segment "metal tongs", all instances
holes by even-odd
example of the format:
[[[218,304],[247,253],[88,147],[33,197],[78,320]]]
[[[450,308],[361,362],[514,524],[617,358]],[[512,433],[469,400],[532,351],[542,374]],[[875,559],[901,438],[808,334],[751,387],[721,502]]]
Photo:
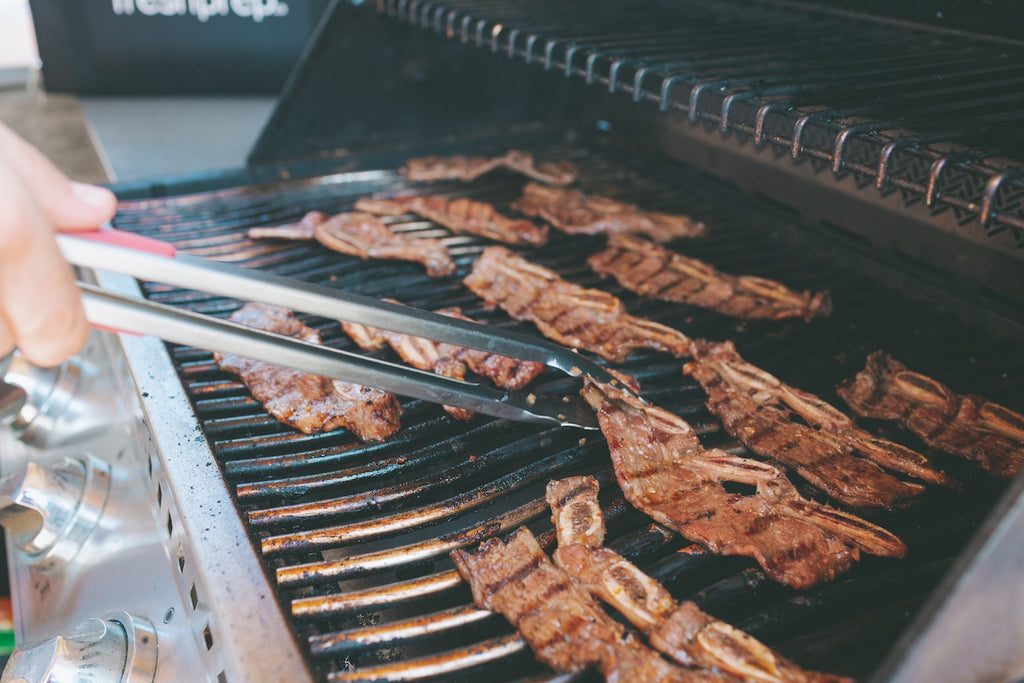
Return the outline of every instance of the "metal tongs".
[[[526,335],[494,330],[482,325],[305,282],[178,253],[172,244],[111,228],[96,231],[58,234],[57,242],[66,260],[78,266],[121,273],[140,279],[248,301],[257,301],[338,320],[352,322],[543,364],[575,377],[589,375],[599,382],[622,385],[607,369],[567,348]],[[141,335],[152,335],[170,342],[266,361],[319,375],[361,384],[401,395],[513,420],[594,429],[599,428],[594,411],[578,396],[553,397],[518,391],[505,391],[256,329],[240,324],[135,297],[125,296],[79,281],[87,318],[93,326]]]

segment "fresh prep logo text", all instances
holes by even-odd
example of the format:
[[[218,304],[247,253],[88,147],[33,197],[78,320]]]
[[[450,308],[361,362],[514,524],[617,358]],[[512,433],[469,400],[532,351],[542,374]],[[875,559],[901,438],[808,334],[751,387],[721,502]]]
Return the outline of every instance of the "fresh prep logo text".
[[[286,17],[289,10],[288,4],[283,0],[112,0],[112,5],[115,15],[133,15],[137,13],[146,16],[193,16],[201,22],[206,22],[212,17],[237,16],[250,19],[257,23],[269,18]]]

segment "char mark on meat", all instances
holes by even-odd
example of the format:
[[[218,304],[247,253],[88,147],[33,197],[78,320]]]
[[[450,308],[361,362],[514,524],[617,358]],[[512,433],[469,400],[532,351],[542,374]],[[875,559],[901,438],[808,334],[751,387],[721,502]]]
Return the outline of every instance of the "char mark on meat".
[[[274,239],[304,241],[314,240],[317,226],[321,225],[329,219],[328,215],[319,211],[309,211],[300,220],[294,223],[272,227],[253,228],[247,231],[247,236],[251,239]]]
[[[355,203],[356,210],[378,215],[400,215],[411,213],[435,222],[456,233],[476,235],[511,245],[541,246],[547,242],[548,230],[546,226],[540,227],[529,220],[508,218],[497,211],[491,204],[463,198],[451,199],[440,196],[414,196],[389,198],[362,198]]]
[[[497,157],[455,155],[453,156],[432,156],[410,159],[398,170],[409,182],[433,182],[443,180],[459,180],[469,182],[501,166],[502,157]]]
[[[499,167],[503,167],[549,185],[569,185],[578,178],[579,172],[575,165],[565,160],[553,162],[536,162],[530,153],[517,150],[511,150],[505,154],[493,157],[477,156],[433,156],[408,160],[400,170],[407,180],[415,182],[431,182],[441,180],[452,180],[471,181]]]
[[[640,210],[637,206],[598,196],[588,195],[576,190],[554,188],[530,182],[524,188],[522,197],[511,206],[528,216],[539,217],[565,233],[578,234],[642,233],[659,242],[667,242],[680,237],[696,237],[704,235],[706,231],[705,225],[687,216]]]
[[[652,646],[682,665],[726,672],[740,681],[811,683],[850,683],[842,677],[806,671],[785,659],[749,635],[703,612],[692,602],[677,603],[664,587],[627,560],[603,545],[605,529],[603,516],[598,500],[598,482],[593,476],[578,476],[549,482],[545,496],[551,508],[559,545],[554,554],[555,564],[582,585],[592,595],[616,608],[647,637]]]
[[[348,382],[323,377],[261,361],[247,359],[231,354],[215,353],[214,358],[222,370],[239,376],[252,394],[274,418],[307,434],[330,431],[344,426],[364,441],[384,441],[400,428],[401,407],[395,396],[383,391]],[[234,313],[230,319],[247,326],[317,344],[321,343],[318,333],[304,324],[286,309],[259,303],[249,303]]]
[[[530,153],[517,150],[510,150],[503,158],[502,162],[505,167],[535,180],[550,185],[564,186],[569,185],[576,181],[579,176],[579,170],[576,165],[564,159],[556,161],[536,162]]]
[[[528,529],[524,527],[518,530],[507,543],[497,538],[484,542],[474,554],[460,550],[452,551],[452,558],[460,573],[470,585],[475,605],[501,613],[512,623],[540,661],[561,672],[577,672],[592,666],[601,671],[607,681],[694,682],[729,681],[716,673],[690,670],[672,665],[631,635],[624,636],[625,628],[609,616],[580,586],[552,564]]]
[[[598,274],[614,276],[623,287],[643,296],[707,308],[723,314],[739,318],[779,320],[791,318],[802,318],[808,322],[815,317],[828,315],[832,309],[828,292],[794,292],[778,282],[753,276],[734,276],[719,272],[711,266],[698,260],[683,256],[642,238],[627,234],[616,234],[609,237],[607,249],[590,257],[586,263]]]
[[[684,367],[684,372],[698,380],[708,394],[707,408],[721,419],[725,429],[754,452],[793,469],[813,486],[847,505],[893,509],[912,504],[924,490],[923,484],[903,480],[892,473],[905,474],[930,484],[956,486],[955,480],[934,468],[924,456],[906,447],[872,435],[861,429],[848,417],[818,397],[785,384],[763,370],[744,361],[730,342],[719,343],[696,340],[694,344],[693,360]]]
[[[1024,416],[976,395],[959,395],[945,385],[929,377],[911,371],[885,353],[878,351],[869,355],[865,369],[853,379],[841,385],[837,392],[859,416],[896,421],[931,447],[975,462],[991,474],[1009,479],[1024,469]]]
[[[254,228],[248,231],[248,236],[253,239],[315,240],[327,248],[348,255],[360,257],[418,262],[425,266],[430,277],[439,277],[453,273],[456,267],[446,247],[441,241],[431,238],[412,238],[395,233],[377,217],[363,212],[340,213],[332,216],[316,211],[308,213],[297,223],[271,228]]]
[[[342,322],[343,330],[364,350],[375,351],[388,345],[407,363],[418,369],[461,380],[465,378],[467,369],[475,374],[486,377],[503,389],[516,390],[524,387],[545,370],[545,366],[540,363],[519,360],[479,350],[467,348],[400,333],[392,332],[354,323]],[[473,417],[472,411],[445,405],[444,410],[455,418],[468,421]],[[438,314],[473,322],[471,318],[463,315],[459,307],[448,307],[434,312]]]
[[[527,261],[504,248],[495,246],[485,250],[474,264],[472,271],[463,281],[472,291],[492,306],[499,306],[515,319],[531,321],[550,339],[567,346],[591,351],[613,362],[623,362],[633,349],[646,348],[670,353],[677,357],[689,356],[690,340],[678,330],[647,320],[629,315],[619,299],[601,290],[587,289],[563,280],[557,273]]]
[[[862,551],[886,557],[904,557],[907,548],[896,536],[860,518],[801,497],[781,470],[767,463],[734,456],[718,449],[704,450],[690,424],[667,411],[645,403],[622,390],[586,379],[582,395],[597,411],[601,429],[607,439],[618,483],[628,501],[636,508],[690,540],[722,555],[743,555],[755,559],[772,579],[799,589],[830,580],[850,567]],[[728,492],[722,484],[727,481],[755,486],[755,493],[748,495]]]

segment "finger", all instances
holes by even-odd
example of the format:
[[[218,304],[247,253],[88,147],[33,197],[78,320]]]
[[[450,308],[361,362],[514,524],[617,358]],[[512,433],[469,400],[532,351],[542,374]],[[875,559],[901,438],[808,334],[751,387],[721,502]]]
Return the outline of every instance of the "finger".
[[[30,362],[42,366],[52,366],[58,364],[81,349],[88,335],[88,328],[72,269],[63,258],[54,240],[52,228],[44,215],[27,196],[27,189],[19,177],[0,163],[0,314],[10,337]]]
[[[117,199],[111,191],[100,187],[71,181],[37,149],[13,133],[9,128],[0,123],[0,160],[4,160],[10,169],[20,177],[48,219],[57,230],[94,228],[111,219],[116,211]]]
[[[5,320],[0,316],[0,359],[1,359],[9,354],[16,348],[13,336],[6,324]]]

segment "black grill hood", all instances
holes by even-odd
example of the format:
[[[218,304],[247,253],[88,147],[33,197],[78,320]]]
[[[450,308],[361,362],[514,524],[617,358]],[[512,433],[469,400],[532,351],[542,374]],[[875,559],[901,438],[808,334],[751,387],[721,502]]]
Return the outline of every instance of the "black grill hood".
[[[572,139],[597,135],[639,152],[684,163],[794,212],[854,253],[865,249],[945,291],[951,290],[1020,323],[1024,314],[1024,142],[1024,42],[974,29],[993,25],[1014,9],[1001,2],[943,15],[946,27],[893,19],[923,17],[923,4],[895,3],[888,14],[866,0],[837,9],[826,4],[732,0],[721,2],[525,2],[380,0],[376,3],[336,2],[326,15],[248,159],[254,167],[351,155],[412,144],[429,151],[449,150],[502,129],[525,145],[538,130]]]

